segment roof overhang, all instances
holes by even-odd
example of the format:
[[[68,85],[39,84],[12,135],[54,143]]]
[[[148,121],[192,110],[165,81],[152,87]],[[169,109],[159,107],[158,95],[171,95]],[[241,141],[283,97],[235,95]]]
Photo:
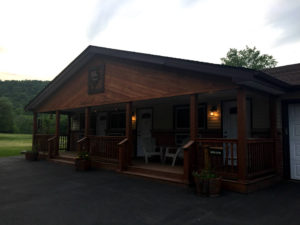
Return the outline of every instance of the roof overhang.
[[[89,46],[76,58],[52,81],[34,98],[25,106],[25,111],[34,111],[40,104],[54,93],[81,68],[92,59],[96,55],[115,58],[154,65],[166,68],[171,68],[201,74],[218,76],[230,79],[235,83],[239,85],[242,85],[267,92],[276,95],[284,93],[285,91],[290,85],[277,80],[262,72],[249,69],[202,62],[154,55],[126,51],[106,48],[93,46]]]

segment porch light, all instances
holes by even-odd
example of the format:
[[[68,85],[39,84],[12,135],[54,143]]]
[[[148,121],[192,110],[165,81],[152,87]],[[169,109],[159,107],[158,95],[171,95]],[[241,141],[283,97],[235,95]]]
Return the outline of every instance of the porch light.
[[[210,109],[210,116],[216,116],[217,114],[217,106],[212,106]]]
[[[136,127],[136,115],[133,111],[132,116],[131,120],[132,118],[132,128],[135,129]]]

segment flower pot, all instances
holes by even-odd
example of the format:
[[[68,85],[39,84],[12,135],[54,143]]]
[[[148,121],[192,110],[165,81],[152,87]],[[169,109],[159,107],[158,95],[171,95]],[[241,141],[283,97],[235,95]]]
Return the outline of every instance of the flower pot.
[[[25,155],[26,160],[33,161],[37,161],[38,159],[38,152],[26,152]]]
[[[200,195],[205,195],[206,197],[209,193],[209,180],[207,179],[202,178],[198,176],[194,176],[194,179],[196,187],[196,193]]]
[[[86,171],[90,169],[91,165],[90,160],[84,159],[76,159],[75,163],[75,167],[77,171]]]
[[[221,191],[221,177],[216,177],[218,178],[210,178],[209,181],[209,196],[211,197],[215,197],[220,195]]]

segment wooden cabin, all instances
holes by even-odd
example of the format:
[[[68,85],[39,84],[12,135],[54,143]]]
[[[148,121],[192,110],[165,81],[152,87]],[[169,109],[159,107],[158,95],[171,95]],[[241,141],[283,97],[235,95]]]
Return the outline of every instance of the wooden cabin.
[[[93,46],[89,46],[72,62],[41,92],[27,105],[25,109],[34,112],[33,145],[50,160],[66,159],[66,153],[75,153],[79,151],[88,151],[91,157],[93,167],[112,169],[121,173],[136,175],[185,184],[192,184],[192,171],[203,169],[208,157],[210,166],[222,176],[223,187],[230,190],[246,193],[279,181],[282,175],[282,154],[280,128],[279,96],[285,93],[290,85],[263,72],[254,70],[146,54],[105,48]],[[38,132],[38,117],[46,113],[56,115],[56,132],[50,135]],[[60,134],[60,115],[68,115],[68,134]],[[205,151],[209,154],[206,158]]]

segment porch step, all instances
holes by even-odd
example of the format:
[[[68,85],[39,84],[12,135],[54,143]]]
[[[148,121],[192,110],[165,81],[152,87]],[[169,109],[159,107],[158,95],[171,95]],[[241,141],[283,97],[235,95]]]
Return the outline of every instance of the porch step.
[[[159,168],[145,168],[141,166],[130,166],[127,171],[123,171],[122,173],[130,175],[139,176],[158,180],[171,182],[176,183],[184,183],[183,174],[183,172],[175,172],[171,171],[163,170]]]
[[[49,159],[49,161],[60,164],[73,165],[75,165],[75,160],[71,161],[72,160],[67,160],[59,158],[51,158],[53,159]]]

